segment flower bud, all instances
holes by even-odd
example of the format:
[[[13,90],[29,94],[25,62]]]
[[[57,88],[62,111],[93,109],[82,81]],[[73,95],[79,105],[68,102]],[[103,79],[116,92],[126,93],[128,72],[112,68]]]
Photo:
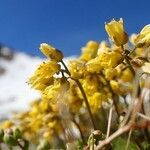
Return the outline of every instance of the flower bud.
[[[22,134],[20,130],[17,128],[15,128],[13,132],[13,136],[16,140],[17,139],[21,138]]]
[[[91,49],[98,49],[99,44],[96,42],[91,40],[91,41],[88,42],[86,46],[87,47]]]
[[[3,138],[4,142],[9,145],[12,146],[16,146],[17,145],[17,141],[13,136],[6,133]]]
[[[101,62],[100,62],[98,57],[95,58],[90,60],[86,63],[86,68],[88,72],[92,73],[101,71],[103,69],[101,65]]]
[[[110,22],[109,23],[105,23],[105,29],[112,41],[118,46],[120,46],[126,44],[128,41],[128,36],[126,32],[124,31],[123,20],[121,17],[119,21],[115,21],[114,19]]]
[[[59,62],[63,59],[63,55],[62,52],[48,44],[44,43],[43,42],[40,46],[40,48],[41,52],[47,57],[52,59],[50,60],[53,60],[57,62]]]
[[[96,57],[98,48],[99,47],[99,43],[98,43],[94,41],[89,41],[84,48],[83,46],[81,50],[82,50],[82,55],[81,53],[80,59],[84,61],[89,61],[91,59]]]

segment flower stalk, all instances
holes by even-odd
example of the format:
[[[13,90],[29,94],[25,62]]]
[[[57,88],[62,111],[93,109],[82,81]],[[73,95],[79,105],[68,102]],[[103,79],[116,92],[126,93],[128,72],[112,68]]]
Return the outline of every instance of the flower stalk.
[[[87,97],[81,84],[80,81],[71,77],[71,74],[69,70],[63,61],[62,59],[61,62],[62,64],[66,70],[67,74],[69,75],[71,79],[75,81],[79,88],[83,97],[85,104],[89,114],[92,124],[94,131],[96,128],[96,124],[95,124],[93,115],[88,101]]]

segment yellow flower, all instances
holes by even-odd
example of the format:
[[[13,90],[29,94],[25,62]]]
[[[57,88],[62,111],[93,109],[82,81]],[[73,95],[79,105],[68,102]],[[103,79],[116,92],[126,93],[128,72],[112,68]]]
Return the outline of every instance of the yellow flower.
[[[105,41],[101,41],[99,45],[98,52],[97,50],[97,55],[98,55],[103,51],[109,51],[110,49],[110,48],[107,42]]]
[[[50,140],[53,136],[53,131],[49,130],[51,131],[48,131],[44,132],[43,137],[45,139]]]
[[[131,43],[131,44],[135,45],[135,39],[137,38],[137,34],[131,34],[129,38],[129,40]]]
[[[150,45],[150,24],[148,25],[147,25],[142,29],[140,33],[135,40],[136,46],[139,47],[149,47]]]
[[[103,93],[97,92],[95,93],[89,97],[88,96],[90,107],[91,107],[93,112],[96,113],[98,110],[99,109],[101,108],[102,102],[106,101],[107,100],[107,96],[106,93],[101,92]]]
[[[101,52],[98,57],[100,64],[103,68],[111,68],[116,66],[119,65],[120,61],[122,60],[122,56],[120,52],[114,51],[106,52],[108,51],[104,52],[106,51],[102,52]]]
[[[43,100],[39,103],[39,107],[40,111],[44,113],[44,112],[48,112],[50,110],[50,106],[49,101]]]
[[[125,95],[127,93],[132,91],[133,89],[132,84],[128,82],[127,83],[115,81],[116,80],[111,80],[110,83],[112,89],[114,93],[116,93],[118,95]]]
[[[40,48],[41,52],[47,57],[52,59],[50,60],[53,60],[57,62],[59,62],[63,59],[63,55],[62,52],[48,44],[44,43],[43,42],[40,46]]]
[[[122,57],[122,56],[120,52],[118,51],[102,51],[98,53],[100,54],[96,57],[97,58],[92,59],[86,63],[86,68],[88,72],[92,73],[101,71],[102,69],[111,68],[116,66],[119,65],[120,61],[121,63]]]
[[[72,60],[74,61],[70,61],[69,66],[69,70],[71,74],[71,78],[72,77],[76,79],[84,78],[83,77],[86,72],[85,63],[85,62],[81,60]]]
[[[90,49],[95,50],[93,49],[97,50],[99,45],[97,42],[91,40],[90,42],[89,40],[86,46],[87,47]]]
[[[68,94],[66,105],[68,106],[66,107],[70,109],[68,110],[73,113],[78,113],[82,105],[83,99],[82,99],[78,96],[80,95]]]
[[[56,126],[57,122],[56,120],[49,122],[47,126],[50,128],[54,128]]]
[[[119,46],[126,44],[128,41],[128,36],[126,32],[124,31],[123,20],[121,17],[119,21],[115,21],[114,19],[110,22],[105,24],[105,28],[109,36],[116,45]]]
[[[53,75],[59,71],[60,69],[60,65],[58,64],[54,61],[47,61],[49,62],[44,62],[39,66],[35,72],[30,78],[28,82],[30,84],[31,84],[32,87],[38,90],[42,90],[41,91],[45,89],[47,86],[52,84],[53,82]]]
[[[133,80],[134,76],[130,69],[128,68],[126,69],[122,72],[122,73],[120,77],[121,80],[125,82],[131,82]]]
[[[59,94],[61,88],[61,84],[60,80],[56,80],[58,81],[55,81],[53,85],[47,86],[43,92],[42,99],[45,100],[53,100],[53,102],[56,102],[58,94]]]
[[[9,120],[6,120],[1,123],[0,124],[0,129],[6,129],[10,128],[15,124],[13,122]]]
[[[104,68],[101,66],[101,62],[100,62],[98,57],[95,58],[90,60],[86,63],[86,67],[87,71],[91,73],[98,72]]]
[[[112,88],[114,92],[120,91],[119,88],[119,83],[117,81],[113,80],[110,81],[111,88]]]
[[[118,75],[117,69],[113,68],[108,68],[110,69],[105,69],[105,76],[107,80],[111,80]]]
[[[81,49],[82,51],[82,53],[79,59],[86,61],[90,61],[89,60],[96,57],[99,44],[97,42],[93,41],[89,41],[86,45],[86,46]]]
[[[35,117],[37,114],[38,116],[39,111],[39,107],[37,106],[40,104],[36,104],[32,106],[32,108],[29,113],[30,116]]]
[[[55,78],[54,84],[46,87],[42,94],[43,101],[44,100],[50,100],[54,102],[55,102],[59,99],[61,98],[62,100],[62,97],[64,94],[69,88],[69,83],[66,79],[66,81],[62,78],[57,78],[56,80]]]
[[[89,95],[93,95],[93,93],[97,92],[100,87],[99,86],[99,80],[98,76],[94,75],[90,75],[86,76],[81,82],[82,82],[83,89],[84,87],[85,93],[87,93]]]

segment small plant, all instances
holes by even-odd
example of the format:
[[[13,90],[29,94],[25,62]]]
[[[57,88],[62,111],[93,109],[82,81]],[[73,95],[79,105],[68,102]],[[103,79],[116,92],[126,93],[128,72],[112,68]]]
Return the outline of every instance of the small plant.
[[[10,129],[5,129],[7,130],[0,129],[0,138],[1,148],[5,149],[7,148],[11,149],[15,148],[19,148],[24,150],[28,150],[28,141],[22,138],[22,136],[21,131],[17,128],[12,129],[14,130]]]
[[[32,87],[41,93],[41,99],[34,101],[28,111],[18,114],[13,118],[9,127],[4,123],[0,124],[2,128],[9,128],[17,125],[21,131],[23,139],[29,140],[30,145],[34,145],[40,150],[47,150],[51,148],[74,149],[88,149],[92,150],[96,149],[112,149],[116,150],[133,149],[150,149],[150,130],[150,118],[148,115],[150,112],[148,105],[150,104],[150,61],[150,24],[144,27],[139,34],[130,36],[124,31],[123,18],[118,21],[114,20],[105,24],[105,28],[110,38],[111,42],[109,43],[105,41],[100,42],[90,41],[82,49],[81,55],[73,60],[69,61],[66,65],[63,59],[63,54],[61,51],[46,43],[41,43],[40,48],[41,51],[48,59],[39,66],[30,78],[28,82]],[[15,135],[11,136],[20,138],[18,130]],[[11,144],[3,140],[7,145]],[[17,144],[16,141],[12,144]]]

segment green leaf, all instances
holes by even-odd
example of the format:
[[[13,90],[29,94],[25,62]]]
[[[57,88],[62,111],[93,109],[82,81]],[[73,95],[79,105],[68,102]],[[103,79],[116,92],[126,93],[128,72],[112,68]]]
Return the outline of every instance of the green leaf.
[[[77,150],[83,150],[84,146],[84,142],[83,144],[82,140],[77,140]]]
[[[22,134],[20,130],[17,128],[15,128],[13,132],[13,136],[16,140],[17,139],[21,138]]]
[[[112,149],[115,150],[125,150],[127,142],[127,139],[126,139],[119,137],[115,139],[112,143]],[[139,148],[138,147],[134,142],[130,141],[128,148],[128,150],[138,150]]]
[[[24,140],[24,150],[28,150],[29,148],[29,142],[26,140]]]
[[[150,143],[146,142],[148,141],[143,141],[145,142],[142,142],[142,146],[144,150],[149,150],[150,148]]]
[[[0,142],[3,141],[4,131],[3,129],[0,129]]]
[[[6,134],[5,134],[3,138],[4,142],[9,145],[12,146],[17,146],[17,141],[12,135]]]

